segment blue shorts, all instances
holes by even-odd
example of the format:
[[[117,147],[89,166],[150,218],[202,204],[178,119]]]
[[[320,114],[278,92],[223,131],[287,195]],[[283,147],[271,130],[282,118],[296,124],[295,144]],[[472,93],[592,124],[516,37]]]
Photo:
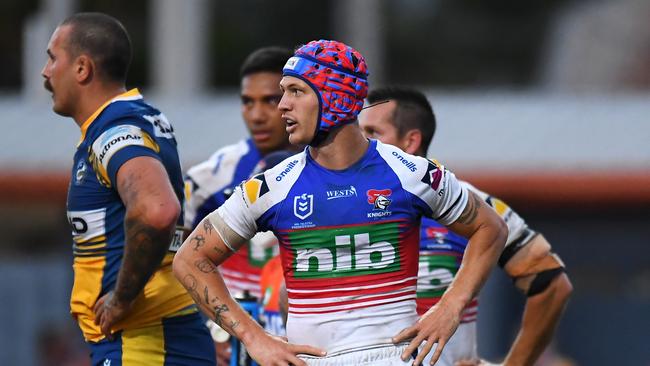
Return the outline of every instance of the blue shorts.
[[[133,329],[126,329],[114,334],[114,341],[105,339],[99,342],[88,342],[91,349],[92,366],[190,366],[199,365],[214,366],[216,362],[214,345],[210,335],[199,313],[194,313],[162,319],[160,324],[148,327]]]

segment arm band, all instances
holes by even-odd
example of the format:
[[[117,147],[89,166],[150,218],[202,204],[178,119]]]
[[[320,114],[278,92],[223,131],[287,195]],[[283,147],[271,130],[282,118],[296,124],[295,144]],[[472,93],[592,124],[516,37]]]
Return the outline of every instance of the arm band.
[[[498,261],[498,264],[502,269],[506,264],[513,256],[533,239],[538,234],[536,231],[526,228],[519,237],[510,244],[505,247]]]
[[[206,217],[215,229],[220,236],[225,245],[228,249],[234,253],[241,245],[245,240],[226,224],[217,211],[214,211]]]
[[[553,280],[555,278],[565,272],[565,267],[559,267],[557,268],[545,270],[536,274],[534,279],[531,284],[526,296],[529,297],[533,296],[545,291],[549,286]]]

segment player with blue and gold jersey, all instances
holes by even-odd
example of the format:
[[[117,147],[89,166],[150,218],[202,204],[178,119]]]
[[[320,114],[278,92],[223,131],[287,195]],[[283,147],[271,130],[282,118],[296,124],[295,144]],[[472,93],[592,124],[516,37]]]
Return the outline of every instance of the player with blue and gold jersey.
[[[124,82],[130,57],[130,43],[125,30],[117,20],[99,13],[79,13],[65,20],[54,32],[48,46],[49,59],[43,70],[46,89],[52,92],[55,112],[73,118],[81,128],[81,137],[74,158],[67,203],[68,217],[73,232],[74,282],[71,297],[71,313],[76,319],[90,348],[93,365],[214,365],[214,351],[210,337],[191,298],[170,272],[172,259],[182,240],[182,217],[183,188],[182,175],[173,128],[162,113],[145,102],[137,89],[125,91]]]

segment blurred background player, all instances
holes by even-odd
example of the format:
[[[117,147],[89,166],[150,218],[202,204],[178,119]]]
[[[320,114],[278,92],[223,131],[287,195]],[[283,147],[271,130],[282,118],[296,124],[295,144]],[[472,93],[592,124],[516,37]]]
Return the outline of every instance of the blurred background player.
[[[170,272],[173,255],[180,245],[180,231],[175,229],[182,226],[183,181],[173,129],[163,114],[145,102],[137,89],[126,91],[125,82],[131,56],[131,44],[126,30],[115,18],[99,13],[79,13],[68,18],[59,25],[52,35],[47,48],[48,60],[42,71],[45,88],[52,93],[53,110],[58,114],[72,118],[81,129],[81,138],[75,154],[67,203],[68,217],[73,232],[74,282],[71,297],[71,313],[76,319],[90,348],[93,365],[214,365],[214,353],[209,335],[192,300]]]
[[[206,215],[220,207],[232,193],[236,185],[249,178],[264,156],[276,151],[296,148],[289,145],[285,124],[277,107],[282,95],[279,86],[282,75],[282,67],[293,54],[291,50],[279,47],[265,47],[252,52],[244,61],[240,69],[241,83],[240,97],[242,117],[250,134],[249,138],[221,148],[211,155],[209,159],[187,170],[185,185],[186,189],[185,222],[193,228],[200,223]],[[262,267],[277,251],[277,241],[272,234],[262,234],[257,236],[220,266],[221,273],[230,292],[236,294],[246,291],[260,300],[259,282]],[[217,338],[216,347],[220,366],[230,360],[229,342]]]
[[[249,354],[260,364],[328,365],[353,364],[393,365],[419,363],[435,345],[434,361],[459,324],[461,312],[477,293],[503,249],[508,231],[503,220],[480,199],[459,184],[452,173],[423,158],[407,154],[397,148],[364,137],[356,120],[367,93],[367,66],[361,54],[341,42],[321,40],[300,47],[285,65],[281,82],[283,95],[279,104],[292,145],[310,144],[305,150],[238,186],[229,199],[216,211],[207,216],[184,243],[174,260],[174,272],[205,313],[244,343]],[[288,343],[265,332],[230,296],[217,267],[258,231],[272,230],[279,240],[289,300]],[[436,307],[418,319],[415,304],[420,221],[423,215],[434,217],[469,237],[470,243],[457,278]]]
[[[513,280],[515,287],[527,296],[526,306],[520,331],[503,364],[508,365],[533,365],[550,341],[572,289],[561,259],[551,251],[551,246],[542,235],[529,228],[522,218],[502,201],[483,192],[464,182],[463,183],[496,210],[510,228],[506,247],[498,263]],[[360,115],[360,124],[367,137],[376,139],[396,146],[411,154],[425,156],[436,130],[436,120],[431,106],[425,95],[415,89],[400,87],[388,87],[372,90],[367,97],[369,105]],[[417,297],[418,313],[422,314],[438,302],[458,271],[467,243],[465,238],[453,232],[431,219],[423,218],[421,227],[420,266],[418,276]],[[478,301],[474,300],[465,310],[459,328],[445,349],[438,364],[447,365],[463,360],[462,365],[472,365],[480,363],[476,358],[476,320],[478,312]]]
[[[286,308],[287,304],[286,290],[280,255],[276,255],[267,261],[261,270],[259,285],[260,290],[261,316],[261,321],[266,331],[272,334],[280,336],[286,336],[286,331],[285,326],[287,318]],[[281,162],[295,154],[291,151],[281,150],[266,155],[260,162],[254,170],[252,177],[274,167]],[[275,250],[277,250],[277,239],[273,241],[253,242],[253,245],[262,245],[262,248],[256,248],[256,250],[268,249],[269,245],[273,245]]]

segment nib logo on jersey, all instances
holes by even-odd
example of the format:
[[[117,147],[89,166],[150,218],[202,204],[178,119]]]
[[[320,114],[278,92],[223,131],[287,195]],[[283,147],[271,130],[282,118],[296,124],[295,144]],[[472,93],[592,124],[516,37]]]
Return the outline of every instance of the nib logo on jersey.
[[[393,194],[391,189],[371,189],[366,192],[367,196],[367,202],[373,205],[373,212],[369,212],[367,215],[368,218],[375,218],[386,217],[392,215],[392,211],[386,211],[392,201],[389,197]]]
[[[367,275],[400,271],[401,262],[398,248],[400,241],[400,231],[398,222],[384,222],[358,226],[356,225],[334,227],[326,229],[304,230],[292,231],[287,233],[289,244],[295,255],[291,264],[294,270],[293,276],[297,278],[308,279],[328,278]]]
[[[336,199],[353,197],[357,197],[357,191],[354,186],[350,185],[351,186],[335,187],[331,187],[335,189],[326,191],[327,200],[332,200]]]

